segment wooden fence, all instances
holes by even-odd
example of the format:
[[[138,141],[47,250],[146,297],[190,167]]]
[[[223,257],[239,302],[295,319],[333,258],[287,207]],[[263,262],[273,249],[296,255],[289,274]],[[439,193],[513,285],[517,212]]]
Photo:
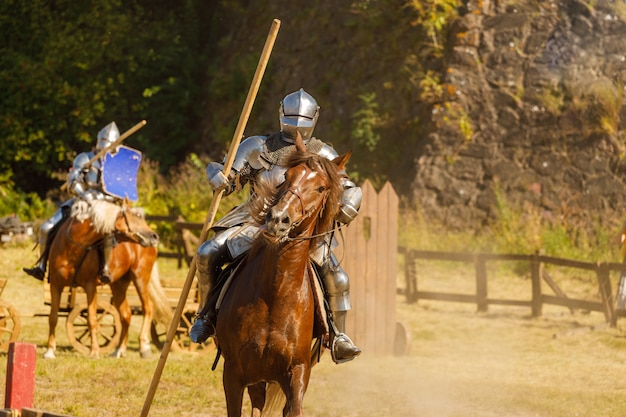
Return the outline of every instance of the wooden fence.
[[[407,351],[410,344],[410,337],[402,325],[396,322],[396,316],[398,208],[398,198],[392,186],[387,182],[378,194],[367,180],[362,186],[363,198],[359,214],[355,220],[337,234],[338,247],[334,251],[350,278],[352,310],[347,315],[347,333],[364,352],[375,354],[401,354]],[[160,252],[158,256],[177,259],[180,267],[193,256],[197,247],[197,237],[189,231],[202,229],[203,224],[186,222],[184,219],[165,216],[147,216],[148,222],[162,222],[173,223],[178,233],[177,247],[171,252]]]
[[[396,307],[398,231],[398,198],[390,183],[386,183],[378,194],[368,180],[362,185],[363,197],[359,215],[349,226],[343,229],[343,236],[337,236],[339,247],[334,251],[350,278],[352,310],[347,314],[347,333],[364,352],[376,354],[402,354],[408,349],[409,337],[405,329],[396,320]]]
[[[544,304],[563,306],[573,311],[579,309],[604,313],[606,321],[612,326],[616,326],[617,318],[626,316],[623,306],[617,309],[614,288],[610,272],[617,271],[623,274],[626,270],[626,263],[590,263],[540,255],[501,255],[476,253],[438,252],[399,248],[405,259],[405,271],[406,285],[403,292],[408,302],[413,303],[421,299],[457,302],[473,303],[477,305],[477,310],[483,312],[488,310],[489,305],[501,305],[526,306],[530,308],[532,316],[541,316]],[[467,294],[427,291],[420,290],[418,283],[419,272],[415,266],[417,261],[449,261],[473,264],[475,275],[475,294]],[[527,262],[530,267],[530,296],[527,300],[494,298],[489,298],[488,285],[487,262],[504,261]],[[545,269],[545,265],[552,265],[570,268],[575,268],[595,272],[598,292],[598,300],[570,298],[554,281]],[[542,283],[546,284],[554,294],[545,293]]]

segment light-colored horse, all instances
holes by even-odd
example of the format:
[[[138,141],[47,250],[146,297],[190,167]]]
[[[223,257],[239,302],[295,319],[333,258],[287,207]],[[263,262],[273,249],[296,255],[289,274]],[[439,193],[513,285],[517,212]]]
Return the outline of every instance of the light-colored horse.
[[[49,276],[51,301],[50,306],[48,348],[44,355],[45,358],[54,358],[56,347],[55,333],[63,288],[69,286],[80,286],[85,290],[88,304],[88,325],[91,338],[90,357],[98,357],[100,348],[97,338],[98,327],[97,312],[97,286],[101,285],[99,246],[107,234],[114,234],[119,243],[113,249],[110,262],[111,281],[110,285],[113,297],[113,303],[119,312],[122,326],[119,343],[112,355],[119,358],[125,356],[127,347],[128,333],[132,312],[126,297],[127,288],[132,281],[135,286],[143,308],[143,320],[139,337],[140,353],[142,357],[150,356],[150,329],[153,311],[153,304],[149,292],[149,283],[152,271],[157,258],[158,235],[146,224],[142,209],[132,208],[127,200],[121,205],[103,201],[94,201],[90,203],[77,201],[73,204],[70,217],[61,225],[51,244],[49,258]]]

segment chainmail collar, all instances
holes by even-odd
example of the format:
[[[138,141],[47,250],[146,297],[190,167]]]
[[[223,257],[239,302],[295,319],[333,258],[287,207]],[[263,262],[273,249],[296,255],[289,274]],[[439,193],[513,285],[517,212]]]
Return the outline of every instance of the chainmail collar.
[[[296,151],[296,146],[281,139],[281,132],[271,134],[266,140],[264,150],[261,156],[262,160],[272,166],[275,165],[284,165],[292,154]],[[308,150],[313,153],[319,154],[324,145],[322,141],[314,137],[305,144]]]

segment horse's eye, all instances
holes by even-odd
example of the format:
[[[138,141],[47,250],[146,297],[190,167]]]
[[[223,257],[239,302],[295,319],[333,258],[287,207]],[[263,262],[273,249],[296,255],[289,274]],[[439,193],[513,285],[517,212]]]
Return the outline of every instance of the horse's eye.
[[[324,192],[326,188],[324,186],[320,186],[318,189],[319,194],[320,193],[323,193]]]

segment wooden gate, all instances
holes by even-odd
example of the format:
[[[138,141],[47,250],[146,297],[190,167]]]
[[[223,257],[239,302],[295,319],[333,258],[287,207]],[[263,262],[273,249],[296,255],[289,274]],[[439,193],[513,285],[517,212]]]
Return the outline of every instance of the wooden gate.
[[[356,219],[337,236],[339,246],[334,251],[350,278],[352,310],[347,315],[347,333],[365,354],[381,354],[402,353],[407,349],[408,339],[402,326],[396,323],[396,295],[398,217],[398,197],[390,184],[386,183],[378,194],[368,180],[362,186],[363,198],[359,214]]]

